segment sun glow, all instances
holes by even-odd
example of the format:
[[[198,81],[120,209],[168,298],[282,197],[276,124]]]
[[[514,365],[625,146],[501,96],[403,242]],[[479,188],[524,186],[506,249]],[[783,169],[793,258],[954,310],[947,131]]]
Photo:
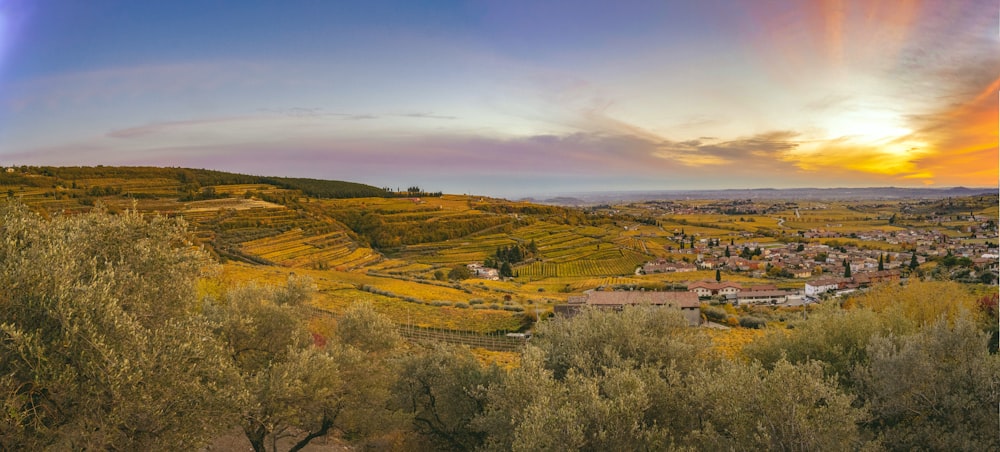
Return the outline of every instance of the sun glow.
[[[862,112],[864,113],[851,114],[831,120],[826,127],[830,139],[846,139],[866,144],[880,144],[899,140],[912,134],[913,130],[904,126],[899,118],[895,114],[880,112]]]

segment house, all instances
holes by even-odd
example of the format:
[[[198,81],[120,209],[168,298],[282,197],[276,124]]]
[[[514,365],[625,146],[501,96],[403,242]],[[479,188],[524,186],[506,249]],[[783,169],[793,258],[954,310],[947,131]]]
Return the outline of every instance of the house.
[[[496,269],[488,267],[485,267],[481,264],[477,263],[467,264],[467,267],[470,271],[474,277],[490,280],[500,280],[499,271]]]
[[[726,295],[726,300],[736,306],[751,304],[759,305],[760,304],[768,304],[772,305],[779,304],[783,304],[788,300],[789,293],[781,290],[762,290],[758,291],[742,291],[735,294]]]
[[[794,278],[807,278],[812,276],[812,270],[805,268],[801,268],[797,269],[790,270]]]
[[[554,313],[567,316],[571,316],[585,307],[591,307],[601,309],[621,310],[625,306],[648,305],[679,309],[693,327],[701,323],[700,306],[697,295],[691,292],[643,291],[588,291],[582,295],[569,297],[567,304],[554,306]]]
[[[706,269],[714,269],[717,267],[721,266],[722,262],[718,259],[712,258],[706,258],[701,260],[700,260],[698,264],[701,268]]]
[[[700,281],[688,284],[687,288],[689,292],[694,292],[700,297],[708,297],[716,295],[720,295],[724,296],[737,293],[741,291],[742,287],[740,284],[732,282],[723,282]]]
[[[805,282],[805,295],[811,297],[815,297],[832,290],[837,290],[840,286],[842,279],[838,278],[836,279],[830,278],[816,280]]]
[[[994,258],[982,257],[977,258],[972,259],[973,264],[977,269],[989,271],[997,271],[998,267],[998,260]]]
[[[695,265],[684,262],[671,262],[664,259],[659,259],[659,260],[647,263],[643,265],[643,273],[647,274],[660,273],[683,272],[690,272],[698,269]]]
[[[899,280],[900,274],[900,270],[882,270],[884,271],[865,272],[859,273],[852,276],[852,282],[857,284],[862,287],[866,287],[874,284]]]

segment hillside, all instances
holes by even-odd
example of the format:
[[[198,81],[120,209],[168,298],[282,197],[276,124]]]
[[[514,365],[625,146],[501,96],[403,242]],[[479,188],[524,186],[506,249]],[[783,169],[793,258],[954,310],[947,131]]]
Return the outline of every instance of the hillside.
[[[82,213],[100,204],[113,213],[129,209],[186,219],[193,240],[225,264],[224,278],[233,282],[250,280],[282,282],[291,273],[312,275],[320,290],[314,303],[319,309],[337,314],[359,300],[367,300],[396,323],[428,328],[481,332],[521,330],[571,296],[588,290],[685,288],[688,282],[720,279],[748,284],[773,284],[780,288],[801,290],[807,278],[841,276],[843,261],[850,261],[857,269],[873,269],[884,258],[895,269],[917,249],[929,276],[975,283],[991,275],[972,267],[971,259],[932,266],[947,253],[977,255],[996,248],[996,195],[936,200],[845,202],[743,200],[663,200],[582,208],[551,206],[484,197],[412,192],[396,193],[357,183],[246,175],[197,169],[138,167],[22,167],[0,173],[0,190],[49,215]],[[506,261],[510,277],[494,280],[465,274],[467,264],[490,263],[500,271]],[[645,263],[658,260],[687,268],[683,271],[638,271]]]

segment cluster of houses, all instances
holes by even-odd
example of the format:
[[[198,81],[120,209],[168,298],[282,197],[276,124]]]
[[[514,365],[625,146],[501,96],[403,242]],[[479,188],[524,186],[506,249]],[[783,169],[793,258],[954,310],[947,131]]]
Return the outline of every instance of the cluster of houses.
[[[809,281],[805,283],[804,292],[805,296],[811,298],[817,298],[825,294],[843,295],[878,283],[896,281],[900,278],[900,274],[899,270],[886,270],[882,271],[858,273],[850,277],[830,278],[825,278]]]
[[[729,271],[745,272],[754,277],[762,277],[774,271],[784,277],[807,279],[827,274],[843,275],[847,265],[852,273],[899,269],[910,265],[915,256],[912,251],[901,252],[864,249],[849,245],[835,246],[818,243],[760,243],[752,240],[736,241],[713,246],[710,239],[702,239],[694,242],[693,246],[667,250],[682,258],[671,260],[661,258],[644,264],[639,271],[645,274],[685,272],[700,270],[723,269]],[[857,239],[871,241],[878,240],[893,244],[903,244],[916,250],[916,264],[923,264],[928,257],[951,255],[970,258],[977,270],[997,272],[998,268],[998,250],[995,244],[964,244],[934,231],[910,231],[889,233],[875,231],[857,236]],[[744,249],[755,251],[754,255],[748,256]]]
[[[803,302],[800,293],[778,289],[774,284],[752,285],[744,288],[740,283],[730,282],[698,281],[688,284],[687,288],[689,292],[694,292],[701,298],[708,298],[715,297],[737,306],[742,305],[754,305],[765,304],[772,305],[785,304],[791,301]]]
[[[687,262],[672,262],[665,259],[657,259],[659,260],[648,262],[642,266],[642,272],[645,274],[665,273],[684,272],[692,272],[698,270],[698,266]]]
[[[801,291],[782,290],[771,284],[745,285],[735,282],[698,281],[687,284],[687,291],[646,291],[642,290],[616,291],[588,291],[581,295],[569,297],[566,304],[554,306],[554,313],[565,316],[572,316],[585,307],[603,309],[620,310],[629,305],[648,305],[679,309],[692,325],[698,325],[701,321],[699,306],[702,300],[715,299],[737,306],[752,305],[798,305],[815,300],[828,294],[837,295],[845,294],[877,284],[898,281],[901,272],[897,270],[883,270],[885,271],[863,272],[849,278],[826,278],[813,280],[805,283],[805,289]]]

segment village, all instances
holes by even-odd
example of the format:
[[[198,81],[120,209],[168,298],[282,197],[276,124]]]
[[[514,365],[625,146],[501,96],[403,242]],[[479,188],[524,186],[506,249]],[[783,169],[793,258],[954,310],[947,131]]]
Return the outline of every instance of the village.
[[[976,221],[978,225],[965,228],[966,236],[959,238],[936,229],[912,229],[888,231],[873,229],[862,232],[843,233],[820,228],[798,231],[798,240],[786,243],[745,231],[731,234],[728,240],[685,233],[682,227],[665,232],[674,245],[664,246],[669,256],[649,261],[635,269],[635,275],[677,274],[715,271],[715,280],[688,279],[683,291],[675,284],[667,291],[637,289],[621,290],[598,288],[569,298],[567,304],[554,307],[557,314],[572,315],[585,306],[607,309],[620,309],[626,305],[646,304],[679,307],[694,326],[702,322],[697,313],[701,303],[723,303],[735,306],[799,306],[866,290],[878,284],[903,281],[912,276],[923,276],[923,272],[938,272],[933,276],[962,282],[993,284],[998,280],[999,245],[988,240],[965,240],[996,238],[996,221],[977,218],[959,218],[965,221]],[[484,279],[500,279],[497,270],[477,263],[468,265],[473,275]],[[726,280],[733,275],[772,282],[744,283]],[[730,212],[760,212],[738,203],[727,207]],[[893,248],[910,251],[888,251]]]

